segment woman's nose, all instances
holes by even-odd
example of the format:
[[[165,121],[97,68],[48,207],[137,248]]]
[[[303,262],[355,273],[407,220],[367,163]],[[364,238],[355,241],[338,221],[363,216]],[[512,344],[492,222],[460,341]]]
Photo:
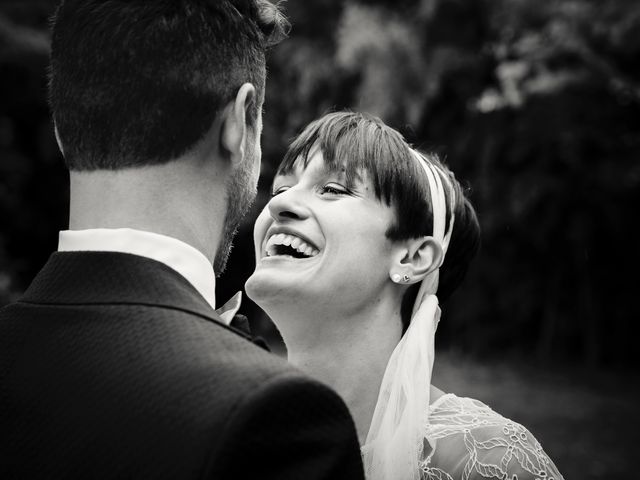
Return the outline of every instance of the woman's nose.
[[[301,220],[308,217],[309,214],[308,209],[301,197],[301,192],[297,192],[294,188],[290,188],[272,198],[268,204],[268,208],[271,216],[274,220],[279,221],[286,219],[296,219]]]

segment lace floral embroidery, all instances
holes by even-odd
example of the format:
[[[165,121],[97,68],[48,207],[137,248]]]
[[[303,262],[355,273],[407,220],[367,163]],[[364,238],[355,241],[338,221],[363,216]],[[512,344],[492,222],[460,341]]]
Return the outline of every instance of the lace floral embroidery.
[[[479,401],[448,394],[431,406],[427,435],[434,447],[420,467],[423,480],[434,480],[507,479],[512,480],[562,480],[562,477],[553,463],[543,450],[541,445],[526,428],[501,416]]]

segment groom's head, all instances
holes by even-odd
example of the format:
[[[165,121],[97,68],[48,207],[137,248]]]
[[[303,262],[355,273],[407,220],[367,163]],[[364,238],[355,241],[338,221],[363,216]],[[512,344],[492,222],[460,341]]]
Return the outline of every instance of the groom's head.
[[[253,198],[260,157],[259,142],[266,73],[265,50],[285,36],[286,20],[270,2],[259,0],[63,0],[56,12],[53,23],[50,75],[50,102],[58,139],[68,167],[72,172],[111,171],[168,164],[199,150],[233,160],[228,181],[235,189],[225,227],[226,235],[230,234]],[[230,132],[223,130],[230,125],[237,130]]]

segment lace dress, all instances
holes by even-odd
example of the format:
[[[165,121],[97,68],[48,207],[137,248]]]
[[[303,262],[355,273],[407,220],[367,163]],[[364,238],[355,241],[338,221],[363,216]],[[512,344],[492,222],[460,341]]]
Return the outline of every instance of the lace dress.
[[[434,441],[434,448],[421,465],[421,478],[428,480],[480,480],[493,479],[526,480],[532,479],[551,480],[559,480],[563,478],[552,461],[546,454],[539,443],[528,430],[521,425],[501,416],[479,401],[473,399],[458,397],[452,394],[445,394],[432,403],[430,409],[428,435]]]

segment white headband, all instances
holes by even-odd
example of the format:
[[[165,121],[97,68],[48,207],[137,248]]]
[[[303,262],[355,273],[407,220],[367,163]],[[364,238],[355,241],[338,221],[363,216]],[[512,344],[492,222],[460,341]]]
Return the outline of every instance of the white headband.
[[[420,153],[412,149],[410,150],[424,170],[428,180],[431,199],[433,223],[433,228],[432,237],[440,244],[442,251],[442,255],[439,268],[442,264],[449,246],[454,224],[455,217],[453,213],[455,202],[455,192],[453,188],[450,188],[451,194],[451,207],[450,205],[451,216],[449,227],[445,234],[447,205],[447,196],[442,181],[442,176],[438,173],[439,168],[434,165]],[[440,270],[436,269],[421,282],[420,290],[417,295],[412,313],[415,314],[417,310],[422,303],[424,297],[431,294],[435,295],[437,290]]]
[[[427,160],[424,156],[412,149],[411,152],[423,168],[427,176],[429,183],[433,216],[433,237],[441,243],[443,254],[443,259],[448,248],[453,228],[454,221],[453,208],[455,201],[455,196],[454,189],[450,188],[452,197],[450,209],[452,213],[448,230],[445,233],[446,219],[446,208],[447,204],[446,193],[443,186],[442,177],[446,178],[446,175],[441,176],[438,172],[440,169]]]
[[[367,480],[420,480],[420,463],[426,459],[423,450],[425,438],[431,445],[431,453],[434,446],[428,435],[428,417],[430,401],[430,387],[434,356],[435,333],[440,316],[440,310],[435,293],[438,285],[439,271],[450,242],[454,221],[454,189],[450,187],[451,195],[451,216],[449,227],[445,233],[447,197],[438,168],[412,148],[411,153],[423,167],[429,183],[433,216],[433,237],[441,246],[443,254],[439,266],[423,279],[414,306],[411,323],[390,357],[381,385],[377,402],[368,434],[362,450],[364,466]],[[441,176],[448,180],[447,175]]]

